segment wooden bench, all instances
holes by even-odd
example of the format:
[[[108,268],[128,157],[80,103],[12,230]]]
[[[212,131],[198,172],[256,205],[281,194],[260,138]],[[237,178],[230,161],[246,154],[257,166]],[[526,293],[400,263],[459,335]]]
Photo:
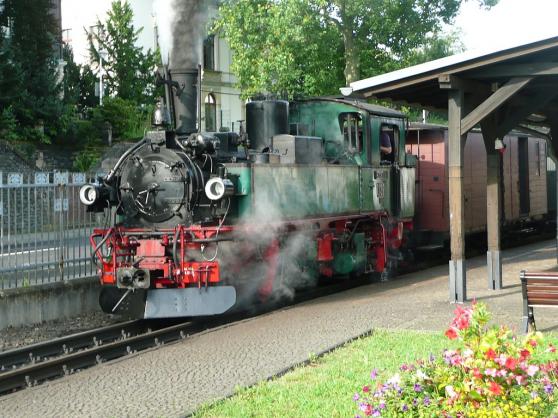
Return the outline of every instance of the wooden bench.
[[[521,271],[520,276],[522,288],[523,302],[523,311],[522,328],[525,333],[528,333],[530,324],[535,332],[536,326],[533,309],[535,307],[553,307],[558,308],[558,272],[531,272]]]

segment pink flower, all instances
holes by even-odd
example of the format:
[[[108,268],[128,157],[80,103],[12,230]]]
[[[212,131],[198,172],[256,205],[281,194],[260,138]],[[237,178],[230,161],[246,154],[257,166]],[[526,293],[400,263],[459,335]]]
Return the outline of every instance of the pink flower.
[[[458,396],[456,392],[453,387],[454,386],[449,385],[445,387],[446,395],[453,399],[454,398]]]
[[[456,325],[459,330],[461,330],[465,329],[469,327],[469,317],[465,316],[462,316],[458,318],[456,322]]]
[[[518,385],[520,385],[524,384],[524,383],[526,379],[525,377],[521,375],[517,375],[516,377],[515,375],[515,379]]]
[[[497,371],[495,368],[487,368],[489,369],[485,369],[484,374],[487,376],[496,377]]]
[[[507,357],[505,355],[501,354],[501,355],[495,358],[494,360],[498,365],[503,366],[504,366],[507,360]]]
[[[532,377],[533,376],[539,371],[539,367],[535,365],[530,365],[527,369],[527,374]]]
[[[556,351],[556,347],[555,347],[550,343],[548,348],[547,348],[546,352],[555,353]]]
[[[365,394],[366,393],[370,392],[370,387],[366,385],[366,387],[365,385],[362,389],[362,390]]]
[[[452,322],[452,326],[457,327],[457,329],[462,330],[468,328],[470,324],[470,319],[472,315],[472,311],[470,308],[466,309],[460,306],[459,306],[454,310],[455,317]]]
[[[474,368],[473,371],[473,376],[478,379],[481,379],[482,378],[482,374],[478,368]]]

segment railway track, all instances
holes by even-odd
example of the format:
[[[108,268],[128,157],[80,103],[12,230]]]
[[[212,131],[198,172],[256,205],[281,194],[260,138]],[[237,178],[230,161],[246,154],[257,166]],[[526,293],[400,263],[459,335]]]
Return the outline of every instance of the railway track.
[[[136,320],[101,328],[0,353],[0,394],[4,394],[39,384],[45,381],[73,373],[95,365],[143,350],[186,338],[189,334],[197,332],[206,328],[201,323],[183,322],[169,326],[158,323],[141,320]]]
[[[144,350],[175,342],[209,329],[270,312],[274,310],[370,283],[370,278],[362,277],[312,289],[296,294],[294,301],[252,307],[249,312],[242,311],[218,317],[198,318],[194,321],[144,320],[129,321],[7,351],[0,353],[0,395],[31,387],[56,378],[71,374],[96,365]],[[446,262],[443,249],[433,253],[437,256],[415,262],[402,268],[399,273],[404,274],[429,268]],[[507,247],[517,246],[512,244]]]
[[[138,320],[125,322],[19,348],[0,353],[0,396],[81,371],[81,370],[148,349],[179,341],[204,331],[234,322],[263,314],[308,300],[356,287],[370,281],[364,279],[350,280],[316,288],[300,293],[289,303],[262,304],[253,307],[248,311],[240,311],[222,316],[180,321],[160,320]]]

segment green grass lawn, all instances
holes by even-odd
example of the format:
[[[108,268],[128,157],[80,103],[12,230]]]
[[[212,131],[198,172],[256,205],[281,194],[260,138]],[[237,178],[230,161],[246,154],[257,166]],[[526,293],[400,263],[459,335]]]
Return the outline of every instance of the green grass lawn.
[[[430,353],[437,355],[444,349],[451,346],[450,341],[441,333],[432,333],[412,331],[396,331],[376,330],[372,336],[360,339],[325,356],[312,361],[308,366],[298,368],[282,377],[245,389],[239,389],[233,397],[201,408],[194,416],[200,417],[352,417],[358,412],[352,396],[370,381],[370,373],[373,368],[384,372],[379,377],[390,375],[399,368],[401,364],[428,357]]]
[[[455,348],[456,344],[452,344],[442,333],[410,331],[376,330],[371,336],[359,339],[320,358],[313,359],[307,366],[300,367],[279,378],[264,382],[250,388],[239,388],[233,397],[204,406],[195,413],[196,417],[352,417],[359,412],[351,397],[365,385],[371,382],[370,373],[374,368],[380,371],[378,378],[384,380],[398,370],[401,365],[422,358],[427,358],[431,353],[437,356],[446,348]],[[544,339],[558,347],[558,337],[554,334],[547,334]],[[541,359],[549,360],[553,354],[543,354]]]

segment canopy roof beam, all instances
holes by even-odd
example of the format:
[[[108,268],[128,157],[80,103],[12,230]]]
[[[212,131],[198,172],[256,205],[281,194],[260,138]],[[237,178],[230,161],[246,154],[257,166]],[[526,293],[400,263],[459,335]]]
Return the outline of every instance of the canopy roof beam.
[[[554,76],[558,75],[558,63],[554,62],[532,62],[534,63],[520,64],[502,64],[493,67],[475,71],[466,75],[469,77],[480,79],[492,79],[496,77],[501,77],[505,78],[512,77],[548,76]]]
[[[496,91],[489,97],[466,116],[463,118],[461,126],[461,135],[466,135],[472,128],[478,124],[508,100],[516,94],[530,82],[534,78],[530,77],[520,77],[512,79],[507,83]]]
[[[558,91],[554,89],[541,89],[534,96],[528,97],[521,97],[521,99],[517,101],[517,107],[515,107],[506,114],[504,118],[500,119],[496,131],[496,138],[501,138],[511,131],[512,129],[516,127],[529,116],[543,107],[558,95]]]

